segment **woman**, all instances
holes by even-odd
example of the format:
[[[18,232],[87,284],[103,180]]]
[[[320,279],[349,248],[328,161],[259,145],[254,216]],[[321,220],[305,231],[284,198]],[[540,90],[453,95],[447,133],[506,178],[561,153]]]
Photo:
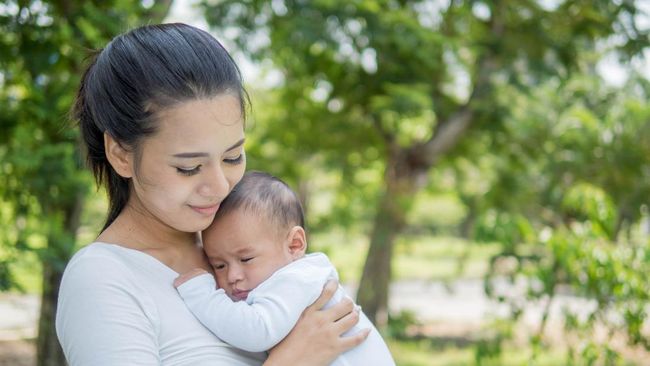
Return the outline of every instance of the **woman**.
[[[79,121],[90,165],[98,182],[107,188],[110,207],[107,221],[96,241],[76,253],[65,270],[60,291],[56,322],[57,334],[70,365],[257,365],[326,365],[341,353],[361,343],[368,332],[349,337],[339,337],[357,322],[358,314],[349,300],[327,310],[319,310],[333,294],[337,284],[328,283],[319,299],[307,310],[289,336],[267,355],[240,351],[222,342],[202,326],[190,313],[171,284],[179,274],[197,266],[209,270],[198,233],[209,225],[224,198],[241,178],[245,169],[244,128],[246,95],[237,66],[222,46],[207,33],[183,24],[166,24],[138,28],[115,38],[96,57],[83,76],[74,110],[75,118]]]

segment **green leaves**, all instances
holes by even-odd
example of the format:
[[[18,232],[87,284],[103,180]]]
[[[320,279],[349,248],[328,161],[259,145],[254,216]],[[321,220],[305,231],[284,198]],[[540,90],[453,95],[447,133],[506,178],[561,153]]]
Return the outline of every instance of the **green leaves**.
[[[633,1],[450,1],[295,1],[273,2],[251,0],[246,2],[205,3],[209,24],[220,30],[237,29],[232,40],[243,52],[279,71],[281,82],[260,93],[266,96],[257,128],[251,132],[251,163],[288,175],[310,189],[315,201],[328,203],[318,213],[322,225],[367,226],[383,192],[395,203],[395,215],[384,219],[378,231],[406,217],[419,189],[450,192],[468,207],[462,231],[482,241],[499,241],[503,252],[493,260],[493,271],[510,279],[528,278],[528,300],[552,299],[560,286],[597,300],[596,314],[589,323],[575,318],[575,330],[582,326],[585,338],[601,322],[608,311],[626,319],[631,339],[641,339],[638,330],[643,313],[636,310],[647,289],[642,278],[648,273],[647,238],[638,229],[650,206],[650,117],[648,80],[635,74],[622,89],[607,85],[595,70],[605,47],[614,41],[619,58],[627,60],[650,45],[646,30],[635,27],[639,6]],[[612,350],[584,343],[575,346],[575,356],[602,362],[617,359]],[[539,350],[543,345],[543,326],[530,340]],[[513,305],[514,316],[523,312],[522,303]]]
[[[427,141],[431,136],[436,118],[432,110],[432,102],[430,98],[431,91],[429,84],[398,84],[386,83],[384,87],[385,93],[370,98],[369,105],[370,113],[377,115],[383,131],[395,136],[400,146],[406,147]]]
[[[561,204],[562,209],[570,216],[582,222],[590,222],[595,233],[599,237],[614,239],[614,231],[616,223],[616,208],[610,197],[600,188],[588,183],[579,183],[569,188],[564,197]]]
[[[0,262],[15,257],[19,251],[37,250],[42,260],[55,264],[61,269],[73,250],[82,202],[92,186],[89,172],[85,170],[77,142],[77,131],[67,117],[77,89],[80,76],[90,49],[102,47],[115,35],[133,25],[147,10],[138,3],[123,1],[96,3],[87,2],[75,3],[29,1],[7,3],[4,12],[0,14],[0,119],[0,209],[3,213],[0,229],[1,246],[9,248],[4,255],[0,250]],[[36,238],[47,244],[36,246],[28,245],[28,238]]]

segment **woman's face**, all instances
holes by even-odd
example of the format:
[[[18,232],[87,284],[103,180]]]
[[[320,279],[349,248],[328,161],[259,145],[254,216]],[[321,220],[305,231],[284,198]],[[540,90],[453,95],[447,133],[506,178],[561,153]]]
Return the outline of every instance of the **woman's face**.
[[[158,113],[158,132],[142,141],[132,180],[132,204],[146,215],[176,230],[187,232],[195,232],[206,228],[211,222],[221,202],[241,178],[245,169],[244,138],[243,119],[239,98],[228,94],[222,94],[209,99],[202,99],[185,102],[164,110]]]

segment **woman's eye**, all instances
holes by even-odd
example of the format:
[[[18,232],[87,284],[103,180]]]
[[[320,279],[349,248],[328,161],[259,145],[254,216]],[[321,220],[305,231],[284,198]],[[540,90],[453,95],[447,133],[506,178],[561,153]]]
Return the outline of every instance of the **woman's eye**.
[[[242,257],[241,262],[245,262],[244,263],[249,261],[253,259],[255,257],[251,257],[249,258],[243,258]]]
[[[227,158],[223,160],[225,163],[233,165],[237,165],[242,163],[245,157],[243,153],[241,154],[235,158]]]
[[[197,174],[200,170],[201,165],[199,165],[193,168],[183,168],[177,167],[177,172],[183,175],[189,176]]]

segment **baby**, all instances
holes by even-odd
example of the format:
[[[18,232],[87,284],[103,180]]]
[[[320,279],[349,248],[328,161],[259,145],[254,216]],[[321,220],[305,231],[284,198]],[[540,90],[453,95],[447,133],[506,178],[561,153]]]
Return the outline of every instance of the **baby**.
[[[213,222],[202,234],[205,251],[214,270],[214,277],[200,268],[178,276],[174,284],[190,310],[207,328],[224,341],[246,351],[257,352],[269,350],[282,340],[294,326],[304,309],[316,300],[329,279],[339,279],[336,270],[323,253],[305,254],[307,242],[302,208],[296,195],[284,182],[268,174],[259,172],[248,172],[221,204]],[[377,330],[364,314],[360,312],[360,320],[355,327],[343,335],[353,334],[364,329],[371,329],[370,335],[361,345],[339,356],[332,365],[373,365],[378,366],[395,364],[387,347]],[[342,300],[345,294],[340,286],[327,307]]]

